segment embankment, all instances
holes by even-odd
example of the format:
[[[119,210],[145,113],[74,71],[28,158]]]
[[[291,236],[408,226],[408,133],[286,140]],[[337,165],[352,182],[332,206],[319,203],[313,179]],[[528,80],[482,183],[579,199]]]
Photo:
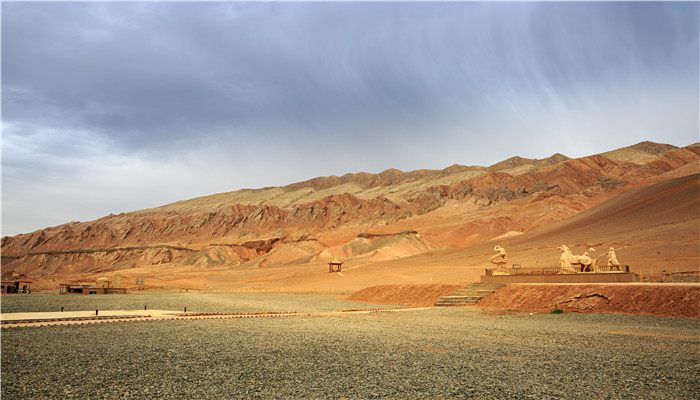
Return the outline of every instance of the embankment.
[[[568,312],[589,313],[616,313],[691,318],[700,318],[700,284],[641,284],[593,284],[589,285],[555,284],[512,284],[500,289],[477,304],[481,306],[526,311],[548,312],[556,307]]]
[[[439,297],[449,294],[462,287],[462,285],[427,284],[421,285],[382,285],[369,287],[353,293],[346,300],[386,304],[397,304],[420,307],[433,306]]]

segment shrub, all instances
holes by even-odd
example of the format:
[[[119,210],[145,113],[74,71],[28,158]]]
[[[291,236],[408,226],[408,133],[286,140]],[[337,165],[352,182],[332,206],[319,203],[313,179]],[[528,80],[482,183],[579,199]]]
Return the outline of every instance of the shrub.
[[[553,309],[551,310],[551,314],[563,314],[564,312],[565,311],[557,306],[559,305],[555,305]]]

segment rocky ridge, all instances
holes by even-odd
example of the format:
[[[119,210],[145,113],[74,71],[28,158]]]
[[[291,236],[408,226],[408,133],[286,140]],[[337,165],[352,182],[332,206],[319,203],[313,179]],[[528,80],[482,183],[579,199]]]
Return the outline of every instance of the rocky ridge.
[[[282,187],[237,191],[187,200],[156,208],[109,216],[88,222],[74,222],[2,239],[3,273],[15,270],[33,275],[109,271],[148,265],[182,265],[196,268],[218,266],[264,266],[324,260],[329,257],[402,257],[437,248],[461,246],[485,241],[511,231],[527,231],[546,224],[563,220],[630,188],[665,180],[669,177],[697,172],[700,148],[697,144],[681,148],[648,142],[606,153],[574,159],[558,154],[542,160],[514,157],[487,168],[456,165],[440,170],[420,170],[407,172],[391,169],[378,174],[361,173],[316,178]]]

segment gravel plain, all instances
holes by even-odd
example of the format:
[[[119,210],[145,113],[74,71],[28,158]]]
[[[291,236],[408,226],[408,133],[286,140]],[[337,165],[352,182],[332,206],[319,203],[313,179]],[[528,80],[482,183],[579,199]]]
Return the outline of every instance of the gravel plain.
[[[169,398],[214,399],[240,398],[313,399],[338,398],[362,399],[379,398],[414,399],[467,398],[676,398],[681,399],[700,398],[700,321],[636,316],[564,314],[520,314],[494,315],[475,308],[458,308],[347,316],[263,318],[216,320],[129,322],[88,325],[3,329],[2,334],[2,398],[43,398]],[[301,308],[310,298],[297,295],[277,295],[276,300],[286,307]],[[262,304],[269,300],[269,294],[257,294]]]
[[[0,296],[2,313],[25,312],[47,312],[60,311],[61,306],[66,311],[143,309],[145,305],[150,309],[160,309],[178,311],[187,307],[187,312],[247,312],[280,311],[314,312],[347,309],[387,308],[395,306],[353,302],[343,300],[344,295],[326,294],[253,293],[218,293],[189,291],[185,293],[149,292],[136,292],[123,295],[75,295],[41,294]]]

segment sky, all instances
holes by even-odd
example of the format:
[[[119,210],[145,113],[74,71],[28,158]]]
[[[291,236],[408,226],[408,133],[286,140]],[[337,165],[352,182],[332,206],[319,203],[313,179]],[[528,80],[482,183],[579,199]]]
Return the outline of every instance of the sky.
[[[105,215],[156,206],[179,200],[238,189],[282,185],[319,176],[398,169],[443,168],[453,164],[489,165],[515,155],[540,158],[559,152],[575,158],[650,140],[682,146],[699,141],[699,3],[686,3],[24,3],[2,3],[2,235],[14,235],[75,220],[91,220]]]

